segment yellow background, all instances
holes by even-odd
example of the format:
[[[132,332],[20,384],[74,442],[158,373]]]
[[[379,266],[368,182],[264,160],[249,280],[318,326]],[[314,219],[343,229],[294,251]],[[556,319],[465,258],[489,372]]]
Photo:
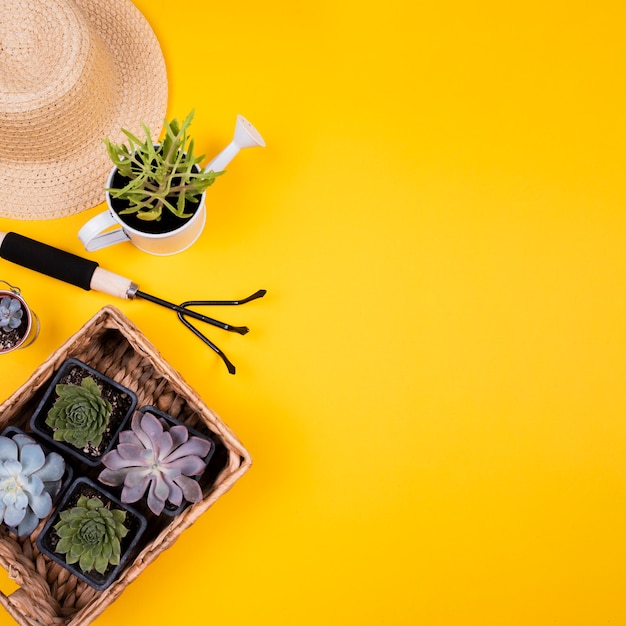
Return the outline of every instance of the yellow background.
[[[183,116],[195,107],[194,137],[210,157],[230,141],[236,113],[246,115],[265,137],[267,148],[243,151],[210,191],[208,224],[200,241],[190,250],[169,259],[152,257],[125,244],[87,255],[75,235],[81,225],[102,208],[51,222],[0,221],[0,230],[13,230],[98,261],[103,267],[136,280],[145,291],[174,300],[239,297],[266,287],[267,298],[240,308],[215,311],[215,316],[252,327],[246,337],[208,330],[239,368],[235,376],[168,311],[146,302],[113,301],[0,261],[0,277],[17,284],[43,324],[35,345],[1,358],[0,396],[7,397],[45,358],[105,304],[118,305],[236,433],[254,458],[252,469],[105,611],[96,624],[371,625],[477,626],[626,624],[626,300],[624,296],[626,216],[625,6],[616,0],[496,2],[442,1],[336,2],[230,2],[135,0],[161,40],[170,79],[169,115]],[[2,611],[0,625],[14,622]]]

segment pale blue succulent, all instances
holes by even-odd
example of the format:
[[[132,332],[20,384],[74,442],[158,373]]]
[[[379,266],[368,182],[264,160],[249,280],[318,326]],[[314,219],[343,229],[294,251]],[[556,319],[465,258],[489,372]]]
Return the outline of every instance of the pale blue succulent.
[[[33,532],[41,520],[50,514],[52,507],[52,498],[59,490],[65,470],[65,462],[59,454],[52,452],[46,455],[41,446],[33,439],[26,434],[18,433],[10,437],[0,436],[0,521],[14,530],[18,536],[24,536]]]
[[[9,296],[5,296],[0,301],[0,329],[5,332],[7,332],[20,326],[23,314],[23,310],[20,301]]]

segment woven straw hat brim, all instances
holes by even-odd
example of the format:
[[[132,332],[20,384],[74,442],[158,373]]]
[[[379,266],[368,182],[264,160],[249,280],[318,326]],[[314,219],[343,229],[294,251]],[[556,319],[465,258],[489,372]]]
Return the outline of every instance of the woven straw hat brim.
[[[57,91],[41,95],[43,106],[34,105],[30,93],[23,98],[29,102],[22,103],[13,84],[5,88],[11,77],[2,76],[2,66],[9,67],[4,50],[0,50],[0,217],[29,220],[57,218],[74,214],[102,203],[108,174],[112,167],[103,142],[105,136],[116,142],[123,141],[122,127],[143,136],[140,121],[145,122],[158,136],[167,108],[167,73],[160,45],[151,27],[136,7],[128,0],[43,0],[38,3],[65,23],[51,25],[49,33],[43,32],[34,53],[40,55],[42,77],[48,63],[50,89],[38,87],[39,91]],[[72,35],[71,26],[78,21],[88,25],[90,32],[87,68],[91,76],[73,75],[74,67],[54,67],[55,59],[46,59],[47,37],[52,38],[63,26]],[[5,26],[7,11],[23,0],[0,0],[0,11]],[[68,36],[64,46],[87,46],[85,38]],[[79,93],[80,82],[90,85],[89,93]],[[38,81],[31,75],[39,70],[37,65],[23,80]],[[59,44],[56,49],[70,56],[74,51],[61,49]]]

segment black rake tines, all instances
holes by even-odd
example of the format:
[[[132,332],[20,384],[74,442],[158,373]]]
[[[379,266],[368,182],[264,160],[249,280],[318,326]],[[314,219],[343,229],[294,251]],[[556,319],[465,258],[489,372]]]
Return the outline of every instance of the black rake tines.
[[[221,349],[217,346],[196,327],[190,322],[188,318],[200,321],[227,331],[244,335],[249,332],[249,328],[245,326],[233,326],[202,314],[189,308],[201,306],[238,306],[262,297],[268,292],[264,288],[241,300],[199,300],[187,301],[178,305],[138,290],[134,293],[134,297],[141,298],[177,312],[178,317],[182,323],[207,345],[221,357],[230,374],[235,374],[236,368]]]

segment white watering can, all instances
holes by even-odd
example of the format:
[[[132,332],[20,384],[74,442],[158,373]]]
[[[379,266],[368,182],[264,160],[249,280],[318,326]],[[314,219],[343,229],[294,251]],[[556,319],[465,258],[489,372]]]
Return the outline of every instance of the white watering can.
[[[176,230],[155,234],[140,231],[126,224],[111,207],[109,194],[106,192],[108,209],[92,218],[80,229],[78,236],[87,251],[93,251],[119,243],[129,241],[138,248],[151,254],[162,256],[178,253],[190,247],[198,238],[202,232],[206,221],[205,192],[201,196],[200,205],[192,218],[186,221]],[[204,170],[218,172],[224,170],[241,149],[253,147],[264,147],[265,143],[261,135],[248,120],[238,114],[233,139],[221,152],[208,163]],[[110,187],[116,171],[114,166],[109,176],[106,187]]]

